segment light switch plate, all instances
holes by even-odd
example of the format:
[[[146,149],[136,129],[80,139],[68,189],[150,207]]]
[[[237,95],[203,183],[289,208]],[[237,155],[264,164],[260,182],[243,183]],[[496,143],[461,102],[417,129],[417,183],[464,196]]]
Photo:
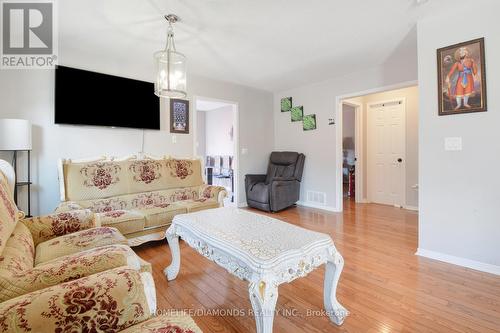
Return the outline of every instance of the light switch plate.
[[[244,155],[246,155],[248,153],[248,149],[246,148],[242,148],[241,150],[241,154]]]
[[[175,144],[177,143],[177,136],[176,135],[172,135],[172,143]]]
[[[444,143],[444,145],[445,151],[461,151],[462,149],[462,137],[446,137]]]

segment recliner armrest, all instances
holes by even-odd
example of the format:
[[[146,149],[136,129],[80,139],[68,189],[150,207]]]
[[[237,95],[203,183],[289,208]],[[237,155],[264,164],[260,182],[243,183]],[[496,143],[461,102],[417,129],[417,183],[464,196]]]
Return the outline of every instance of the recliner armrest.
[[[266,175],[264,174],[249,174],[245,175],[245,182],[246,186],[247,186],[258,183],[265,182],[266,178]]]
[[[265,174],[249,174],[245,175],[245,180],[247,180],[247,179],[251,181],[257,182],[261,182],[265,181],[267,175]]]

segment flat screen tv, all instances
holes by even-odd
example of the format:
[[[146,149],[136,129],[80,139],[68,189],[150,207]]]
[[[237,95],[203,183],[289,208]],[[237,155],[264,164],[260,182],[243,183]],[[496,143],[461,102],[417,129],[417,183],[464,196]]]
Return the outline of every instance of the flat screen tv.
[[[109,75],[62,66],[58,66],[55,72],[55,124],[89,125],[160,130],[160,110],[159,99],[154,93],[154,87],[152,83]]]

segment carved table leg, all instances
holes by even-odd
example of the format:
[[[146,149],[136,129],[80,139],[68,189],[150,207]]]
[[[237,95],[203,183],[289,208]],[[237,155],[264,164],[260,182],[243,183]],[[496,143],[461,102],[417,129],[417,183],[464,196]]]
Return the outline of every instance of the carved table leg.
[[[337,287],[343,267],[344,261],[340,253],[335,251],[327,260],[324,284],[324,305],[331,321],[341,326],[348,314],[348,311],[337,301],[336,292]]]
[[[165,267],[164,273],[169,281],[175,279],[179,273],[180,267],[180,260],[181,260],[180,256],[179,237],[171,227],[166,232],[166,237],[171,251],[172,257],[172,261],[170,265],[166,269]]]
[[[256,322],[257,333],[272,333],[275,308],[278,296],[278,288],[273,283],[269,283],[262,281],[257,283],[251,282],[249,286],[249,294],[253,309]]]

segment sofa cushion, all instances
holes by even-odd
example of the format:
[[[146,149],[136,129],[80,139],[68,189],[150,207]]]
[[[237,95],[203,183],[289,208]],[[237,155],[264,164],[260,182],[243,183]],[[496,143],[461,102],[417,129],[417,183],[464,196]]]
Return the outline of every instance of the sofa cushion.
[[[120,163],[112,162],[96,161],[85,163],[70,163],[64,165],[64,179],[66,200],[76,201],[103,198],[107,198],[123,194],[128,192],[128,183],[126,180],[126,168]]]
[[[206,209],[217,208],[219,207],[219,203],[217,201],[211,200],[204,198],[200,198],[202,199],[188,200],[178,202],[178,204],[183,206],[186,207],[188,213],[193,212],[204,210]]]
[[[1,172],[0,175],[0,255],[5,247],[8,240],[17,224],[19,216],[17,207],[13,200],[13,197],[7,180]]]
[[[269,190],[268,187],[270,186],[264,183],[258,183],[253,185],[247,190],[247,195],[248,199],[254,201],[262,203],[269,203]]]
[[[137,211],[123,210],[114,210],[112,211],[104,212],[95,214],[97,225],[104,226],[113,227],[117,229],[124,235],[139,231],[144,229],[145,225],[145,215]]]
[[[140,212],[145,215],[146,219],[146,227],[154,227],[159,226],[166,225],[171,223],[174,216],[180,214],[187,213],[187,209],[183,206],[178,203],[174,203],[170,204],[160,204],[153,207],[141,209]]]
[[[130,160],[125,165],[128,174],[129,188],[129,193],[137,193],[162,190],[168,188],[165,173],[166,175],[166,167],[162,160],[146,159],[142,159],[138,160]]]
[[[181,188],[188,187],[199,186],[203,184],[201,165],[201,160],[197,159],[176,159],[170,158],[165,161],[166,171],[166,180],[167,188]]]
[[[202,333],[202,331],[196,324],[193,319],[186,314],[180,311],[172,310],[168,314],[160,315],[138,324],[127,329],[121,332],[124,333],[190,333]]]
[[[100,227],[81,231],[63,236],[58,237],[48,241],[40,243],[36,248],[35,265],[55,259],[59,257],[103,246],[115,244],[128,244],[127,240],[116,228],[106,227]]]

